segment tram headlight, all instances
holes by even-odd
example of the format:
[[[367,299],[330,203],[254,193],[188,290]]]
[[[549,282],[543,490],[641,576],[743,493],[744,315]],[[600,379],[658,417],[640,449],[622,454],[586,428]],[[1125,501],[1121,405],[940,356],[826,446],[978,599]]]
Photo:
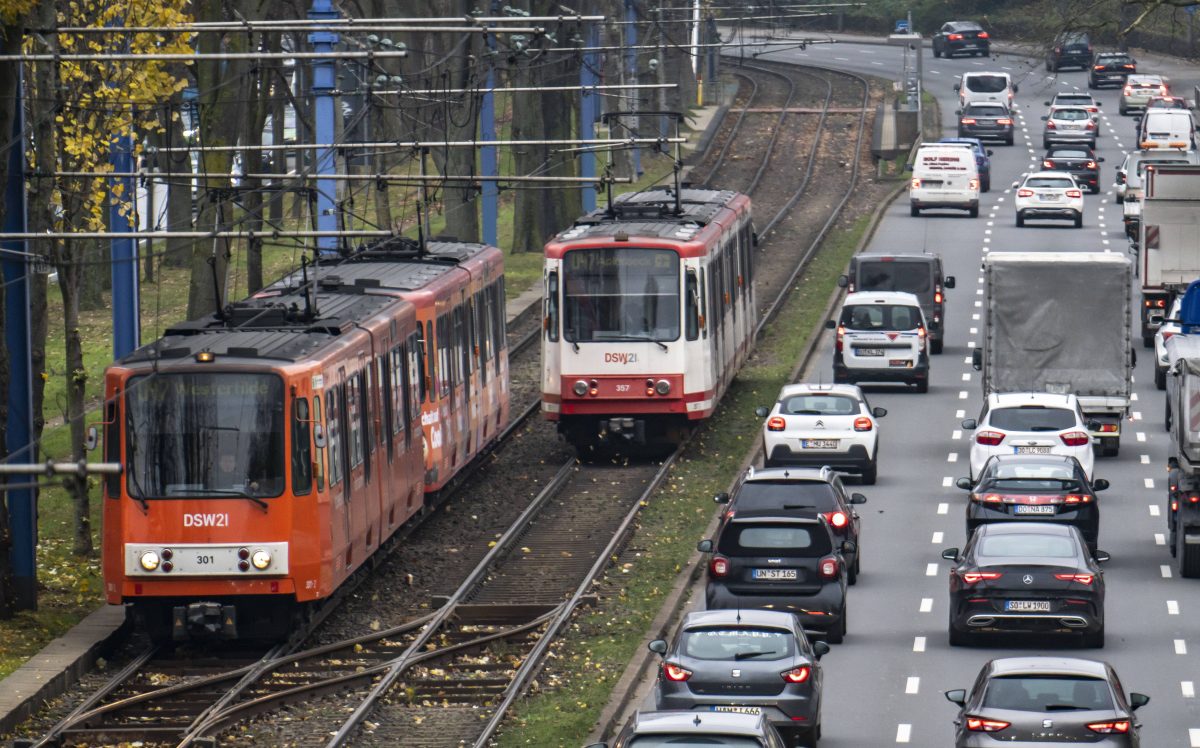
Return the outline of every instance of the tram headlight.
[[[572,389],[575,395],[581,397],[585,396],[588,391],[588,383],[583,380],[577,380],[574,384]]]
[[[262,570],[268,568],[271,562],[271,556],[269,552],[260,548],[252,553],[251,561],[255,568]]]
[[[158,553],[154,551],[146,551],[139,557],[140,564],[145,571],[155,571],[160,566],[160,558]]]
[[[671,388],[670,381],[663,379],[656,381],[655,389],[658,394],[662,396],[669,394]]]

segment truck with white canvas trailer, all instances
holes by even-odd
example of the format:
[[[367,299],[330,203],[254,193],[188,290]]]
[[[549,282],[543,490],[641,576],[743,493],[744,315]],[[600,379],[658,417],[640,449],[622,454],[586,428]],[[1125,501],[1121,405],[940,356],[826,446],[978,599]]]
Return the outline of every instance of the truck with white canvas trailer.
[[[1141,281],[1141,336],[1144,347],[1152,347],[1154,336],[1175,296],[1184,290],[1190,282],[1200,277],[1200,165],[1159,163],[1145,166],[1144,189],[1139,199],[1140,211],[1137,246],[1139,257]]]

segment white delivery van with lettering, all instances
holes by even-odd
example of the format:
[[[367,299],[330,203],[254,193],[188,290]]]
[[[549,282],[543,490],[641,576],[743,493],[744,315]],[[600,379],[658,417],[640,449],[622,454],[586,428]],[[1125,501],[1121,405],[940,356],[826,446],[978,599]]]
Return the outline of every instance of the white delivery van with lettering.
[[[912,216],[918,216],[923,208],[951,208],[967,210],[971,217],[977,217],[979,208],[980,182],[974,153],[970,148],[955,144],[931,144],[919,146],[913,163],[909,194]]]

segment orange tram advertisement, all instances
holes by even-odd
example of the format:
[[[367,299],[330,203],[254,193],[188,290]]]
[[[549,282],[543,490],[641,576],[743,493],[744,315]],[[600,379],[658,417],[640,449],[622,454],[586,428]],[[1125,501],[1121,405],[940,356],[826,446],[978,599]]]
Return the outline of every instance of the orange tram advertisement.
[[[170,328],[163,337],[114,363],[105,374],[104,459],[124,464],[123,474],[104,479],[103,569],[108,602],[130,605],[135,618],[158,640],[208,637],[274,639],[284,637],[316,604],[332,595],[396,530],[429,506],[439,490],[504,430],[509,412],[502,253],[492,246],[438,240],[421,247],[407,239],[393,238],[308,266],[216,314]]]

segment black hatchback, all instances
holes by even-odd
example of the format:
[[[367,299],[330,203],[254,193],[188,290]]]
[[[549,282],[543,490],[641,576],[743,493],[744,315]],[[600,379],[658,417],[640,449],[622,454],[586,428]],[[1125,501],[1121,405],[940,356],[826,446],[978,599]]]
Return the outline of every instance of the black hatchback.
[[[847,566],[842,552],[856,550],[852,541],[836,541],[824,517],[815,512],[781,514],[775,511],[746,511],[725,517],[718,530],[716,541],[702,540],[697,547],[703,553],[713,553],[708,566],[706,593],[706,609],[763,608],[794,613],[806,630],[821,630],[829,643],[841,643],[846,633]]]
[[[1082,145],[1061,145],[1049,148],[1043,158],[1042,164],[1043,170],[1068,172],[1075,177],[1077,183],[1087,186],[1092,194],[1100,193],[1100,164],[1105,159],[1096,155],[1092,149]]]
[[[1137,72],[1137,63],[1130,55],[1120,52],[1104,52],[1096,55],[1089,73],[1088,87],[1093,89],[1101,86],[1114,84],[1121,87],[1129,76]]]
[[[932,51],[935,58],[940,56],[951,57],[956,54],[965,53],[971,56],[977,55],[988,56],[990,49],[990,36],[978,23],[967,21],[951,21],[945,23],[932,38]]]
[[[1005,144],[1012,145],[1014,141],[1014,121],[1011,113],[1005,105],[998,103],[978,103],[969,105],[958,111],[958,137],[973,137],[982,140],[986,139],[1003,141]]]
[[[1067,31],[1059,34],[1047,52],[1045,65],[1047,71],[1056,72],[1064,67],[1079,67],[1085,70],[1092,65],[1093,55],[1093,47],[1088,33],[1079,31]]]

